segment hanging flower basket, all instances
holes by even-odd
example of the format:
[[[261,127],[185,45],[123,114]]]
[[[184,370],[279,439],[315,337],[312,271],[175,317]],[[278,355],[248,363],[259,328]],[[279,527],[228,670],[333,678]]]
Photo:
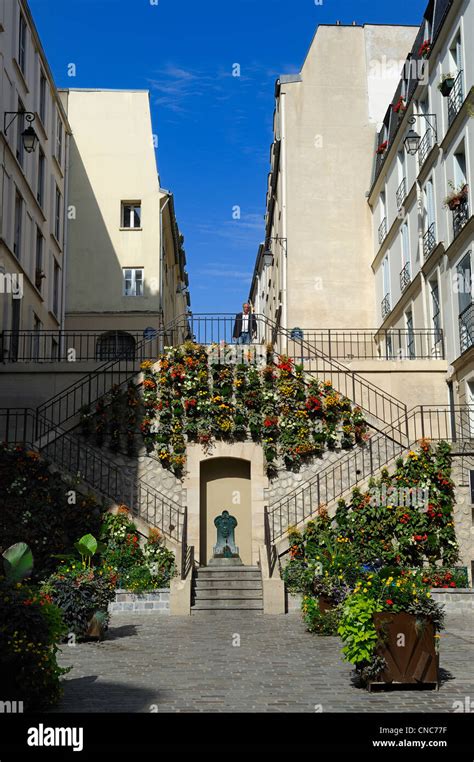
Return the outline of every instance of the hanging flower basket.
[[[464,183],[460,186],[457,189],[450,180],[449,184],[452,190],[452,192],[445,198],[444,203],[444,207],[454,211],[466,201],[468,194],[468,185]]]
[[[454,75],[450,74],[445,74],[442,78],[438,85],[438,89],[444,97],[448,97],[450,93],[454,86],[455,80]]]

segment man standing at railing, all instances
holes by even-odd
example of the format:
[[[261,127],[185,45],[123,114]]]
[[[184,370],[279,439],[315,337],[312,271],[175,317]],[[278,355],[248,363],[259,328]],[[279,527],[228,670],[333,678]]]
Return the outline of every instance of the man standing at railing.
[[[250,344],[257,334],[257,321],[255,316],[251,311],[249,303],[243,303],[243,312],[238,313],[236,316],[234,326],[233,337],[236,341],[237,344]]]

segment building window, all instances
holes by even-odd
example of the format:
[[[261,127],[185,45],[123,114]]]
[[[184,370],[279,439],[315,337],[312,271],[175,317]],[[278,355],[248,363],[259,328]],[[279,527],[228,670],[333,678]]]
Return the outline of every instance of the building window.
[[[37,229],[36,242],[35,272],[35,284],[38,289],[41,293],[42,281],[44,277],[43,268],[43,245],[44,239],[38,227]]]
[[[460,352],[461,354],[474,344],[474,316],[472,298],[471,259],[471,252],[468,252],[463,258],[457,267],[458,297],[458,308],[459,312],[458,317],[460,345]]]
[[[18,110],[19,114],[16,121],[17,122],[16,143],[16,157],[21,166],[23,167],[24,161],[24,146],[23,141],[22,134],[25,128],[25,121],[24,116],[25,108],[21,100],[19,98],[18,103]]]
[[[55,204],[55,224],[54,233],[58,243],[60,242],[61,222],[61,194],[58,187],[56,185]]]
[[[141,228],[141,202],[123,202],[122,207],[121,224],[122,228]]]
[[[62,162],[62,155],[63,133],[63,124],[58,110],[57,116],[56,131],[56,151],[55,156],[60,166]]]
[[[41,337],[42,323],[36,314],[34,314],[33,323],[33,335],[32,358],[34,361],[38,361],[40,358],[40,345]]]
[[[18,63],[23,74],[27,73],[26,72],[26,46],[27,24],[22,12],[20,10],[19,27],[19,36],[18,59]]]
[[[14,232],[13,251],[18,260],[21,260],[22,233],[23,200],[18,191],[17,190],[16,192],[15,199],[14,228]]]
[[[96,358],[101,361],[119,359],[135,360],[135,340],[133,336],[123,331],[111,331],[101,335],[97,341],[96,350]]]
[[[124,296],[143,296],[143,268],[123,268],[124,288]]]
[[[47,85],[47,81],[45,75],[41,69],[40,77],[39,100],[39,113],[41,120],[44,126],[46,123],[46,101]]]
[[[54,261],[53,289],[53,311],[54,315],[59,316],[59,293],[60,273],[60,269],[58,263]]]
[[[39,148],[38,159],[38,166],[37,189],[37,200],[41,207],[43,207],[44,197],[45,168],[45,156],[41,148]]]

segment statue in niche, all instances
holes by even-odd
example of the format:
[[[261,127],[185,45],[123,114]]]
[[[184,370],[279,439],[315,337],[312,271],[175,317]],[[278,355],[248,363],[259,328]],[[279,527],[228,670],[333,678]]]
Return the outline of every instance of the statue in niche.
[[[239,558],[239,550],[235,543],[235,529],[238,523],[236,518],[230,515],[227,510],[223,510],[222,514],[218,516],[214,519],[214,524],[217,529],[217,542],[213,549],[215,558]]]

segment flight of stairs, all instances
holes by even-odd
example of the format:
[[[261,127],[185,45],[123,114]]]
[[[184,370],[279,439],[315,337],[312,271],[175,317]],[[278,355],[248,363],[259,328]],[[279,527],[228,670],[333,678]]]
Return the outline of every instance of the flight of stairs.
[[[216,566],[202,567],[195,571],[193,581],[193,601],[191,612],[198,614],[215,613],[225,611],[248,611],[263,613],[263,595],[261,571],[258,566],[243,566],[224,567]]]

